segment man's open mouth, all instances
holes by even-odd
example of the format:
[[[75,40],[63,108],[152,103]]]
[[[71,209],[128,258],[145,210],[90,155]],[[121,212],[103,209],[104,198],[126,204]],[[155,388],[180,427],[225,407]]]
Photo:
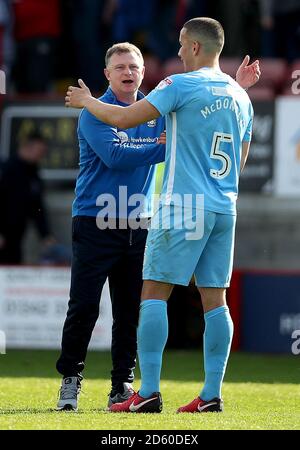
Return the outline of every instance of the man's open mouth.
[[[127,84],[132,84],[133,82],[133,80],[123,80],[122,83]]]

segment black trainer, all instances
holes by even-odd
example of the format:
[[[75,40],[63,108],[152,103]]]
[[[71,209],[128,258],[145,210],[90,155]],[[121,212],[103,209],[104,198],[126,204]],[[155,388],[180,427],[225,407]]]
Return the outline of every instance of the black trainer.
[[[132,396],[135,392],[131,384],[127,382],[123,382],[125,383],[122,383],[123,387],[123,391],[122,392],[114,391],[113,389],[109,395],[108,404],[108,408],[114,404],[119,403],[121,403],[127,400]]]

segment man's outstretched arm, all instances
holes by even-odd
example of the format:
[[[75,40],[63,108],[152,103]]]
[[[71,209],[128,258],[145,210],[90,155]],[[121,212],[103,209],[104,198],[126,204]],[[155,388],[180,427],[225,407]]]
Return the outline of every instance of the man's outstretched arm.
[[[86,107],[90,113],[105,123],[124,129],[134,127],[138,125],[157,118],[161,115],[158,110],[145,99],[138,101],[127,107],[122,107],[101,102],[92,96],[90,90],[80,78],[78,81],[80,87],[69,86],[65,99],[65,105],[70,107],[81,108]],[[257,60],[248,66],[250,59],[249,55],[246,55],[236,74],[236,81],[245,89],[249,88],[259,80],[260,74],[259,61]]]
[[[92,96],[89,89],[80,78],[78,81],[80,88],[69,86],[65,99],[65,105],[77,108],[81,108],[86,107],[89,112],[105,123],[123,129],[130,128],[154,119],[158,118],[160,114],[157,109],[144,99],[140,100],[129,106],[125,107],[118,106],[105,103],[98,100]]]

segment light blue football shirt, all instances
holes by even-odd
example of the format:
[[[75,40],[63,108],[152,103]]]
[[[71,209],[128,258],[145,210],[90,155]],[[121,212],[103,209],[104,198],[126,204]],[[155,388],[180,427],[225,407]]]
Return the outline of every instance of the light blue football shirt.
[[[162,203],[180,205],[184,194],[192,194],[193,206],[203,209],[203,204],[196,202],[196,194],[204,194],[204,209],[225,214],[236,214],[236,206],[242,146],[242,142],[251,140],[253,116],[253,109],[247,93],[228,75],[218,70],[204,67],[196,71],[171,76],[160,82],[156,88],[145,97],[161,114],[166,116],[167,141],[165,170],[162,191]]]

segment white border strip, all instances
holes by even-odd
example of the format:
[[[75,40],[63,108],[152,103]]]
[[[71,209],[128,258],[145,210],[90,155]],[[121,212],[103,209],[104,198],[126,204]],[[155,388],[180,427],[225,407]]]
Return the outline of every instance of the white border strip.
[[[165,200],[166,206],[170,204],[173,191],[175,174],[176,156],[177,134],[177,119],[176,112],[172,112],[171,114],[172,120],[172,131],[171,150],[170,163],[168,180],[166,194],[166,202]]]

